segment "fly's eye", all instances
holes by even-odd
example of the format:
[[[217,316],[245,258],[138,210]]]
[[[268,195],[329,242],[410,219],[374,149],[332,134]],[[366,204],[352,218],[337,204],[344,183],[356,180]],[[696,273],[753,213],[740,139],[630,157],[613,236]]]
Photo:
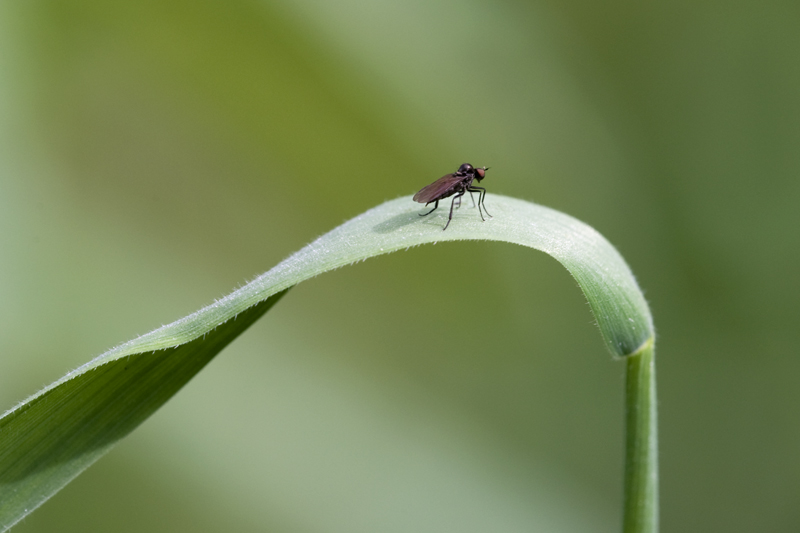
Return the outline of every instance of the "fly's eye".
[[[460,174],[465,174],[470,172],[474,169],[473,168],[470,164],[465,163],[460,166],[457,172]]]
[[[476,172],[479,180],[483,179],[485,176],[485,170],[487,170],[483,168],[482,168],[475,169]]]

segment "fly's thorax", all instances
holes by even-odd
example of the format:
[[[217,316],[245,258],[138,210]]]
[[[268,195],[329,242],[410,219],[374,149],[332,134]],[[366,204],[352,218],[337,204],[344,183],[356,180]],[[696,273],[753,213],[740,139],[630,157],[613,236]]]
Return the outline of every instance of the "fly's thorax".
[[[459,168],[456,173],[462,175],[466,175],[470,174],[474,172],[474,169],[471,164],[465,163],[459,167]]]

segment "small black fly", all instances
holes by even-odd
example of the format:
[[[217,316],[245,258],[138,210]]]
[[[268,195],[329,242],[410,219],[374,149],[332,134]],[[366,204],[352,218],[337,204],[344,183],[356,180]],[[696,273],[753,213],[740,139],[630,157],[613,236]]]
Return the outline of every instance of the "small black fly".
[[[473,185],[475,179],[480,183],[489,167],[475,168],[467,163],[461,165],[455,173],[445,175],[422,189],[414,195],[413,200],[428,205],[434,201],[434,208],[430,211],[419,216],[426,216],[437,209],[439,201],[449,197],[455,195],[452,201],[448,220],[442,231],[446,230],[453,216],[454,207],[460,207],[462,196],[469,191],[471,198],[473,192],[479,192],[479,199],[477,204],[481,218],[485,221],[481,209],[481,205],[489,218],[491,216],[486,210],[484,201],[486,192],[484,188]],[[458,205],[456,206],[456,200],[458,200]]]

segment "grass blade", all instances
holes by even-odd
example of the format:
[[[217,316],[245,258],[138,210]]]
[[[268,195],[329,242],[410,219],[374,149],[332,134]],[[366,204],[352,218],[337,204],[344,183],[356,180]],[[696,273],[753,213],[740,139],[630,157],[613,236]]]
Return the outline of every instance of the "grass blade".
[[[0,422],[0,523],[3,531],[35,509],[108,451],[117,441],[129,433],[170,398],[228,344],[267,311],[286,292],[283,291],[254,306],[205,335],[180,346],[123,356],[99,365],[85,365],[4,415]]]
[[[562,263],[573,275],[586,296],[607,347],[617,356],[629,356],[653,340],[653,325],[649,309],[627,265],[615,249],[591,227],[563,213],[525,201],[490,194],[486,199],[495,217],[483,223],[475,210],[460,208],[446,232],[442,231],[447,215],[445,209],[423,218],[408,197],[389,201],[332,230],[243,287],[195,313],[114,348],[72,372],[4,414],[0,421],[0,529],[7,529],[54,494],[124,437],[171,397],[214,356],[269,309],[293,285],[327,271],[370,257],[427,243],[454,240],[496,240],[519,244],[546,252]],[[656,424],[654,415],[648,423]]]

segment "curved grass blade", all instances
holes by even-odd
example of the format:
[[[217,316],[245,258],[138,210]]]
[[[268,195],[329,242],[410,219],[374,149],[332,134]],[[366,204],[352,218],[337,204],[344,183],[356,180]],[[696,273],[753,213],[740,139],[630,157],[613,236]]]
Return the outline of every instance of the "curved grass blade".
[[[544,251],[560,261],[577,280],[593,311],[606,346],[617,356],[630,356],[654,338],[651,314],[636,281],[621,256],[601,235],[587,225],[563,213],[525,201],[496,195],[487,195],[495,217],[485,222],[466,208],[456,215],[446,233],[441,230],[442,220],[436,216],[420,218],[416,207],[407,197],[389,201],[332,230],[243,287],[195,313],[114,348],[72,372],[4,414],[0,421],[0,529],[7,529],[54,494],[124,437],[171,397],[214,356],[269,309],[293,285],[327,271],[370,257],[426,243],[468,239],[507,241]]]
[[[284,295],[283,291],[254,306],[205,335],[179,346],[122,357],[97,365],[89,364],[76,370],[6,414],[0,421],[0,529],[5,530],[35,509],[108,451],[115,443],[134,429],[169,399],[219,352],[260,317]]]

